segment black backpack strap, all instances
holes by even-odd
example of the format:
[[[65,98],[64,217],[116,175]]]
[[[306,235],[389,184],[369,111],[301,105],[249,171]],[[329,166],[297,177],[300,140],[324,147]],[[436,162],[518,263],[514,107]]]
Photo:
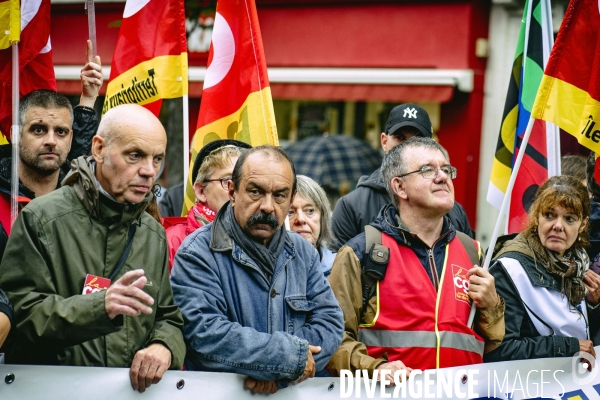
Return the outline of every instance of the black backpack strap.
[[[362,272],[361,276],[362,284],[362,311],[361,320],[364,315],[368,303],[374,294],[377,286],[377,282],[384,278],[387,268],[390,256],[390,252],[388,247],[383,246],[382,241],[382,232],[368,224],[365,228],[365,234],[366,244],[364,256],[362,262]]]
[[[129,226],[128,232],[128,236],[125,248],[114,269],[109,278],[112,281],[118,274],[120,272],[126,261],[131,249],[133,240],[136,231],[137,225],[136,221]]]
[[[478,244],[470,237],[462,232],[456,230],[456,235],[467,252],[470,259],[472,265],[475,266],[475,265],[480,266],[480,249]]]

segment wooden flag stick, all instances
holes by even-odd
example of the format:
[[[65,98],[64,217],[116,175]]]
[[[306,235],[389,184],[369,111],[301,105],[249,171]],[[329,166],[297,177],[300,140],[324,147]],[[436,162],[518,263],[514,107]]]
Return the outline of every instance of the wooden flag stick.
[[[87,12],[88,20],[88,27],[89,39],[92,43],[92,60],[94,60],[97,54],[96,30],[95,15],[95,9],[94,0],[85,0],[85,8]]]
[[[508,186],[505,194],[503,200],[499,215],[493,232],[484,263],[483,268],[487,270],[490,265],[494,248],[501,231],[503,230],[503,217],[508,214],[508,209],[512,191],[513,190],[517,175],[521,165],[532,130],[535,120],[534,118],[530,118],[520,147],[518,153],[518,155],[512,170]],[[473,304],[471,310],[467,324],[468,327],[472,326],[474,320],[476,309],[475,304]]]

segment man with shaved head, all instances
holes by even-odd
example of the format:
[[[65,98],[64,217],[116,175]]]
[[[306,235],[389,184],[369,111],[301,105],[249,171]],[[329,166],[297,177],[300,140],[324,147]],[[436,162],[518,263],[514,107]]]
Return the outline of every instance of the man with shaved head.
[[[142,392],[153,383],[157,383],[168,368],[181,368],[185,352],[182,331],[183,321],[178,307],[174,305],[169,279],[168,252],[164,229],[145,210],[153,196],[151,190],[165,154],[167,141],[164,129],[153,113],[137,105],[121,105],[106,112],[92,143],[92,156],[76,158],[61,188],[33,201],[22,211],[13,228],[0,268],[0,282],[14,306],[16,329],[13,349],[6,355],[9,363],[87,366],[129,367],[132,387]]]

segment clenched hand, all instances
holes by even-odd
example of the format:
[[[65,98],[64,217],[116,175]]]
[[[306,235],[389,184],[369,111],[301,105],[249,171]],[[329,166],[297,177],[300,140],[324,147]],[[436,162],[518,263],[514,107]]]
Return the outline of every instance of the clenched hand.
[[[473,301],[477,308],[486,308],[495,307],[499,304],[500,300],[495,288],[494,277],[485,269],[478,266],[475,266],[466,273],[469,280],[469,296]]]
[[[165,371],[167,371],[171,363],[171,351],[160,343],[153,343],[146,348],[137,352],[133,360],[130,371],[130,377],[133,389],[142,393],[153,384],[158,383],[162,378]]]
[[[92,55],[92,43],[89,39],[87,42],[86,63],[80,74],[82,93],[80,100],[80,105],[86,106],[92,108],[98,95],[103,82],[103,77],[100,57],[98,55],[94,57]]]

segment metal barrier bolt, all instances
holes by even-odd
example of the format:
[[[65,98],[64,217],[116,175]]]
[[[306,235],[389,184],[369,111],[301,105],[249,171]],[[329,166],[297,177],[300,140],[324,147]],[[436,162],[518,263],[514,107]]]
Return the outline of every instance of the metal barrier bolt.
[[[468,378],[466,374],[462,376],[461,381],[462,384],[466,384],[468,380]]]
[[[176,384],[177,389],[179,390],[183,389],[183,388],[185,384],[185,383],[184,379],[179,379]]]
[[[332,391],[333,390],[335,386],[334,382],[333,382],[329,385],[328,390],[328,391]]]
[[[14,373],[8,373],[5,377],[5,383],[8,384],[12,384],[14,382],[15,378],[15,377]]]

